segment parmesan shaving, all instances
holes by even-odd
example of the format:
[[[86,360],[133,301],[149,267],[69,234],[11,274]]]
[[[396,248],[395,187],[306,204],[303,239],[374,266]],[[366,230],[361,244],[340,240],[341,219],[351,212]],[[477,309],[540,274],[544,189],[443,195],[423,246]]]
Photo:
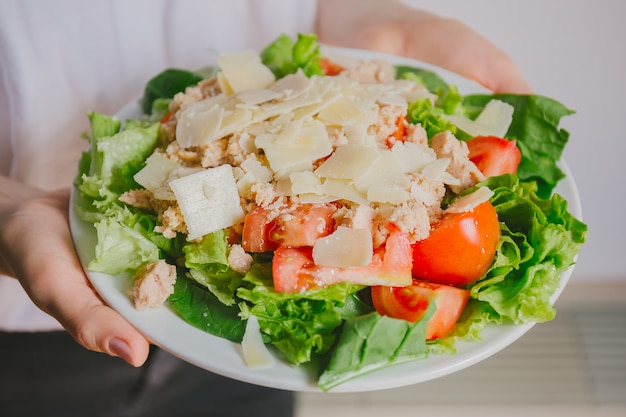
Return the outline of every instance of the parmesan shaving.
[[[244,359],[247,366],[251,368],[264,368],[269,367],[274,364],[274,357],[263,342],[259,323],[257,317],[253,315],[250,315],[247,320],[245,331],[241,344]]]
[[[473,192],[457,199],[451,204],[446,208],[446,212],[451,213],[460,213],[470,211],[477,207],[479,205],[489,200],[493,195],[493,191],[489,188],[485,186],[482,186]]]
[[[332,234],[318,239],[313,246],[313,260],[316,265],[321,265],[339,267],[349,267],[364,266],[370,264],[372,260],[373,248],[371,233],[370,229],[356,229],[340,226]]]

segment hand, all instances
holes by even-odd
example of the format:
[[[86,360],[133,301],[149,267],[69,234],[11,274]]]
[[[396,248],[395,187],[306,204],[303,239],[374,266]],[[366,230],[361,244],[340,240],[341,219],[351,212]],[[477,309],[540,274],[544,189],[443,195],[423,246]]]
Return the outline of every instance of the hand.
[[[424,61],[457,73],[476,82],[497,93],[511,93],[528,94],[532,91],[515,64],[504,52],[463,23],[409,7],[398,1],[364,0],[319,0],[317,30],[321,42],[331,44],[363,49],[368,49],[390,54],[401,55]]]
[[[17,278],[32,300],[38,307],[58,320],[77,342],[88,349],[120,357],[133,366],[142,366],[148,355],[149,341],[116,312],[104,304],[89,283],[82,269],[74,249],[70,233],[68,220],[69,190],[45,193],[0,177],[0,255],[3,259],[2,271]]]

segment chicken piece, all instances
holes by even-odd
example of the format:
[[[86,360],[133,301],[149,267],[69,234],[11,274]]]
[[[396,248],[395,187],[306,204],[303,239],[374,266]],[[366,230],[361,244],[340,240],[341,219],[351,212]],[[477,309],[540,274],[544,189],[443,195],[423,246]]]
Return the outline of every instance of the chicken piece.
[[[210,168],[219,166],[230,162],[228,156],[227,152],[229,141],[226,137],[222,139],[212,141],[208,144],[199,146],[199,152],[201,156],[201,164],[203,168]]]
[[[137,310],[144,310],[150,308],[156,308],[162,305],[174,291],[174,285],[176,281],[176,266],[167,264],[163,259],[155,262],[147,264],[136,273],[133,278],[133,286],[128,293]]]
[[[388,105],[384,105],[379,107],[378,116],[376,122],[368,127],[368,133],[376,138],[376,141],[380,143],[393,145],[395,141],[394,134],[398,128],[398,119],[405,116],[406,109],[400,106]]]
[[[409,241],[414,242],[426,238],[430,233],[431,223],[428,209],[422,202],[411,200],[396,207],[388,220],[394,224],[408,235]]]
[[[169,239],[176,237],[177,231],[186,234],[188,233],[182,214],[178,205],[170,206],[158,215],[158,219],[162,226],[156,226],[154,230],[158,233],[162,233],[164,237],[171,238]]]
[[[392,64],[384,60],[373,60],[371,61],[365,61],[361,62],[355,66],[346,69],[344,73],[347,77],[361,83],[382,83],[394,81],[396,72]]]
[[[417,124],[407,123],[406,126],[406,137],[405,141],[413,143],[424,146],[428,146],[428,136],[426,131],[421,124]]]
[[[469,150],[466,143],[457,139],[451,132],[447,131],[434,135],[430,142],[430,145],[437,155],[438,158],[449,157],[451,161],[447,169],[447,172],[461,181],[459,185],[450,185],[450,189],[455,193],[459,193],[466,188],[470,187],[485,179],[484,175],[480,171],[476,166],[469,158]]]
[[[259,183],[252,184],[251,191],[253,196],[255,200],[256,205],[268,208],[272,203],[276,202],[279,198],[274,185],[270,183]]]
[[[188,106],[194,103],[201,101],[219,94],[221,91],[216,77],[211,78],[200,81],[197,85],[188,87],[182,92],[175,95],[170,104],[169,107],[170,112],[175,113],[180,109]]]
[[[248,271],[252,263],[253,259],[251,255],[244,251],[241,245],[237,244],[233,244],[230,248],[228,255],[228,261],[229,267],[235,271],[243,274]]]
[[[124,203],[133,207],[146,210],[152,209],[153,205],[151,200],[153,199],[152,194],[149,190],[143,189],[138,189],[136,190],[131,190],[124,193],[119,197],[119,200]]]
[[[202,156],[200,150],[196,147],[185,149],[181,148],[177,141],[172,141],[167,147],[165,151],[166,155],[171,159],[177,162],[186,167],[200,167],[201,165]]]

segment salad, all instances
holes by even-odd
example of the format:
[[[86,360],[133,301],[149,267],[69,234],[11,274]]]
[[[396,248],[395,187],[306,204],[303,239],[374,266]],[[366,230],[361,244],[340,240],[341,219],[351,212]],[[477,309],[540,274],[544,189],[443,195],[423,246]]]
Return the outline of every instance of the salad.
[[[456,341],[478,341],[487,325],[546,322],[556,315],[550,300],[560,284],[560,275],[572,265],[586,238],[587,226],[569,212],[567,202],[553,190],[564,175],[558,163],[569,134],[558,125],[572,111],[556,101],[540,95],[479,94],[464,96],[432,71],[383,61],[324,55],[314,35],[299,35],[296,40],[282,35],[263,50],[219,56],[217,66],[196,72],[169,68],[148,81],[141,103],[144,117],[122,121],[116,117],[90,112],[90,149],[83,154],[75,181],[78,194],[74,211],[97,229],[95,256],[86,269],[133,279],[129,295],[137,309],[158,308],[166,302],[184,321],[219,337],[240,343],[249,366],[264,366],[273,355],[295,366],[310,367],[320,388],[326,391],[369,372],[434,355],[454,354]]]

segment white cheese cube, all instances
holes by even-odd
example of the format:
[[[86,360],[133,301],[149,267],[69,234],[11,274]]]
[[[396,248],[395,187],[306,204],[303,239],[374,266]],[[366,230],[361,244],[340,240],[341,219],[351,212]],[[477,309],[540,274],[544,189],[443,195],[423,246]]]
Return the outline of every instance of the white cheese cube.
[[[188,239],[192,240],[221,229],[232,226],[244,220],[244,213],[240,204],[240,198],[231,165],[222,165],[217,167],[201,171],[197,173],[173,180],[169,184],[177,200],[188,230]]]

